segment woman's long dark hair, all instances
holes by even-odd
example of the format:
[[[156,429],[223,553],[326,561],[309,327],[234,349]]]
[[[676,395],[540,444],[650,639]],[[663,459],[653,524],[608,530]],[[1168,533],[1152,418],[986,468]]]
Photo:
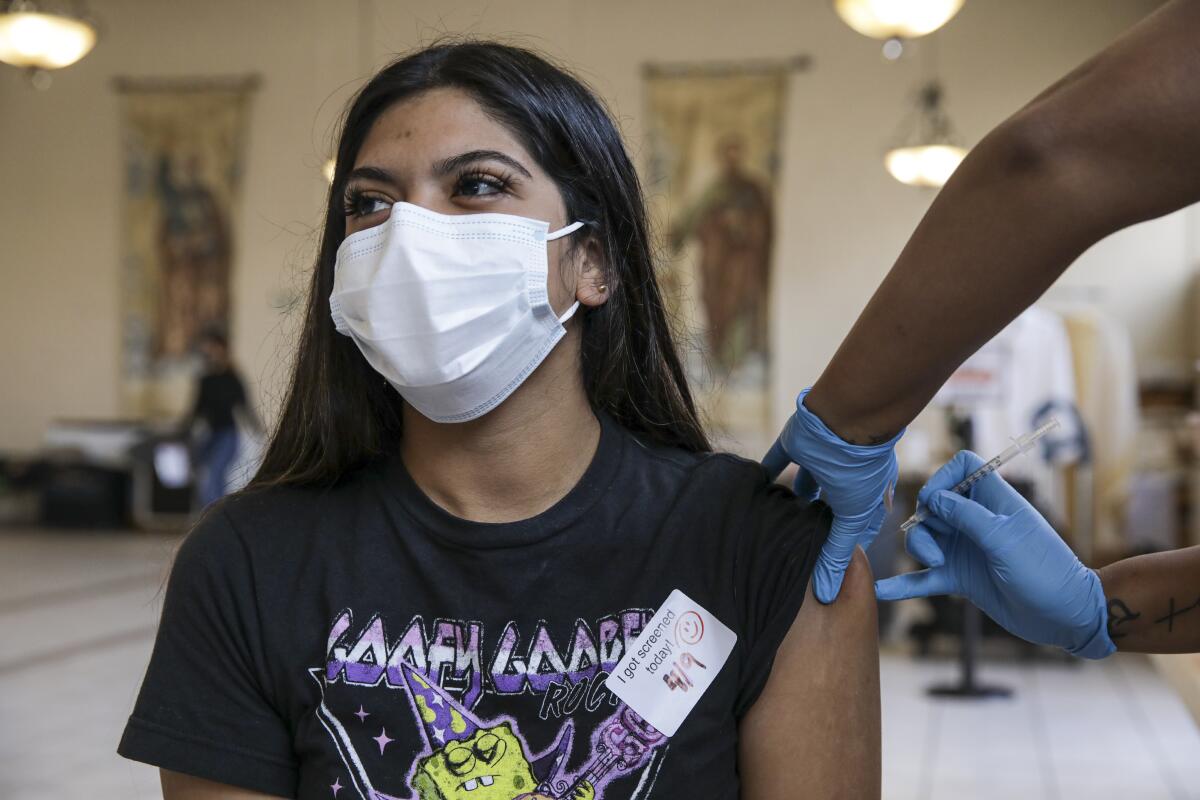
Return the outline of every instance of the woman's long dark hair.
[[[312,279],[293,374],[279,422],[251,488],[283,484],[332,484],[353,467],[397,449],[402,433],[402,398],[368,364],[349,338],[336,334],[327,302],[333,286],[336,252],[345,235],[342,188],[366,135],[380,114],[395,103],[435,88],[455,88],[472,96],[490,116],[511,130],[557,185],[565,201],[568,218],[591,221],[591,234],[602,244],[609,296],[607,302],[582,314],[581,359],[584,384],[591,405],[653,441],[694,451],[709,449],[669,328],[655,274],[646,212],[638,177],[610,115],[598,97],[577,79],[531,51],[490,41],[437,44],[398,59],[375,75],[355,97],[344,119],[318,259]]]

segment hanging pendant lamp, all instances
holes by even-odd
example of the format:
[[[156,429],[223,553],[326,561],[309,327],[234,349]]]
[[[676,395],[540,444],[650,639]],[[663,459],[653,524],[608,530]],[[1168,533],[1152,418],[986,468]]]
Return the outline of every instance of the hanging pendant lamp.
[[[908,185],[937,188],[943,186],[965,157],[968,151],[957,144],[949,118],[942,108],[943,91],[938,81],[930,81],[918,92],[918,106],[914,114],[903,125],[895,146],[888,151],[885,157],[885,167],[896,180]]]
[[[76,3],[33,2],[34,0],[0,0],[0,62],[35,71],[59,69],[74,64],[90,52],[97,40],[97,28]]]
[[[844,22],[859,33],[870,37],[884,40],[917,38],[933,32],[940,28],[956,15],[963,5],[964,0],[834,0],[834,8]]]

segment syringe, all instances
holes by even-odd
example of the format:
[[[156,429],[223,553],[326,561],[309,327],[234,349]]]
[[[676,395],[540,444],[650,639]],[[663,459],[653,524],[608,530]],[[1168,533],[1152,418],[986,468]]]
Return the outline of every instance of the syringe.
[[[1059,426],[1057,418],[1053,418],[1035,430],[1015,439],[1012,445],[973,472],[953,487],[952,491],[965,496],[970,488],[981,479],[994,472],[1013,459],[1031,449],[1038,440]],[[901,530],[906,532],[927,518],[928,510],[920,506],[917,511],[900,526]]]

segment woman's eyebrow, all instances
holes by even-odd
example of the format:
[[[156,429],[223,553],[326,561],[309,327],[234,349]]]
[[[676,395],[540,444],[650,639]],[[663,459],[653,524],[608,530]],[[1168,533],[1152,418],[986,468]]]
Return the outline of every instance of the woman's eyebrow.
[[[497,161],[522,174],[529,179],[533,175],[520,162],[501,152],[493,150],[472,150],[435,162],[433,166],[434,173],[440,177],[457,171],[470,164],[486,160]]]
[[[380,167],[370,166],[362,166],[354,169],[347,175],[346,182],[356,179],[366,179],[388,184],[394,186],[398,185],[395,175],[391,172]]]

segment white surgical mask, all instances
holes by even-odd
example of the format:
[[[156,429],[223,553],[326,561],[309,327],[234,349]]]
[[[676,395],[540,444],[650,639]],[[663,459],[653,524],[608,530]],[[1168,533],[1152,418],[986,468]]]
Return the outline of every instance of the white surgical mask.
[[[551,308],[547,288],[548,262],[546,242],[578,230],[580,221],[549,234],[547,222],[505,214],[442,215],[405,202],[398,202],[385,223],[348,236],[338,248],[334,284],[330,300],[331,315],[338,331],[352,338],[369,363],[416,409],[434,422],[462,422],[480,417],[504,401],[538,366],[566,332],[563,326],[580,305],[577,301],[559,318]]]

